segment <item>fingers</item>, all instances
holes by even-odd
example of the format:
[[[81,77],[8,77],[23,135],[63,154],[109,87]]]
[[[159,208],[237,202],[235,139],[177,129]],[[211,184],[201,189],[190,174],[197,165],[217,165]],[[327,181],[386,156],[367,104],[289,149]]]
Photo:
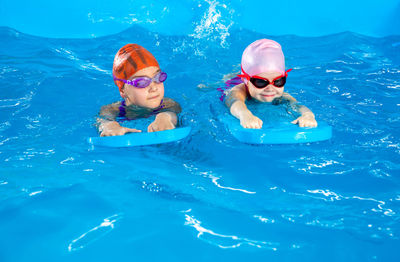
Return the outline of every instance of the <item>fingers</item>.
[[[168,120],[167,121],[159,120],[160,121],[155,121],[148,126],[147,131],[150,132],[154,132],[173,129],[175,128],[175,126],[172,121]]]
[[[142,130],[140,130],[132,128],[125,128],[125,133],[135,133],[142,132]]]
[[[261,129],[262,126],[254,124],[249,124],[251,125],[241,125],[245,128],[250,129]]]
[[[169,125],[167,126],[163,129],[161,130],[170,130],[175,128],[175,126],[173,125]],[[161,131],[160,129],[159,131]]]
[[[317,122],[314,120],[315,121],[307,120],[302,122],[298,125],[301,127],[313,127],[311,128],[317,127]]]
[[[259,129],[262,128],[263,122],[262,120],[257,117],[254,117],[250,123],[249,128]]]
[[[157,127],[157,128],[152,125],[149,125],[147,131],[150,132],[155,132],[159,131],[170,130],[175,128],[175,126],[171,124],[172,125],[158,126]]]
[[[148,132],[155,132],[156,131],[154,127],[153,128],[153,123],[152,123],[148,126],[147,131]]]
[[[261,129],[263,124],[263,121],[260,119],[258,119],[256,128]]]
[[[311,119],[305,119],[301,117],[300,117],[290,123],[294,124],[298,124],[300,128],[301,127],[311,127],[313,128],[318,126],[317,121],[316,123],[315,119],[309,120]]]
[[[109,130],[105,130],[101,132],[100,137],[113,136],[121,136],[127,133],[133,133],[142,132],[142,131],[137,129],[131,128],[127,128],[123,127],[123,128]]]
[[[314,128],[318,126],[317,122],[315,121],[311,121],[307,123],[307,127],[313,127]]]
[[[299,118],[296,119],[290,123],[294,124],[297,124],[299,122]]]
[[[249,120],[241,121],[241,123],[242,127],[246,128],[255,129],[261,129],[263,124],[263,121],[257,117],[255,117]]]
[[[105,132],[103,131],[100,135],[101,137],[114,136],[124,135],[125,133],[126,132],[118,131],[111,131]]]

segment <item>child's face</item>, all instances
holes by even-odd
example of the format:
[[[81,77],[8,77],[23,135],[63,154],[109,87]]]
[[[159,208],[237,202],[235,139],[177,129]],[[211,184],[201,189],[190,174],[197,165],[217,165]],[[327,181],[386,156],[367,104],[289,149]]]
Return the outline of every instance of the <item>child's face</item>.
[[[271,102],[276,98],[280,97],[283,95],[284,87],[277,87],[271,84],[271,83],[267,86],[263,88],[256,88],[249,80],[247,84],[250,95],[255,99],[261,102]],[[264,72],[256,75],[259,76],[269,80],[270,82],[277,77],[281,76],[282,74],[278,72]]]
[[[150,85],[144,88],[139,88],[125,83],[123,87],[120,92],[122,98],[123,97],[127,106],[132,104],[139,106],[154,109],[152,108],[157,108],[160,104],[164,96],[164,87],[163,83],[159,83],[152,81]],[[151,66],[138,71],[128,79],[132,80],[133,78],[146,76],[146,77],[153,78],[161,70],[155,66]]]

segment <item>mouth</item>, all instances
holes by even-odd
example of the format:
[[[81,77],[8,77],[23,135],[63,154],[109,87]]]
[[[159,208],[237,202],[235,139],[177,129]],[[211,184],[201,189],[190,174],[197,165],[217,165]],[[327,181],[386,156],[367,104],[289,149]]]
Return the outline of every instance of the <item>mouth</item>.
[[[274,94],[261,94],[261,96],[266,97],[273,97],[276,95]]]
[[[154,96],[151,97],[147,99],[149,100],[152,100],[158,98],[160,96],[158,95]]]

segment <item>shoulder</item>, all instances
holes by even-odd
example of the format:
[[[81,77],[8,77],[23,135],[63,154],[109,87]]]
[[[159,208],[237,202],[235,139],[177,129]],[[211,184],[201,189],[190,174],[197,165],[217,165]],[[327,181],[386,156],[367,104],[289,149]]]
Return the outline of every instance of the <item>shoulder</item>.
[[[245,102],[250,96],[247,87],[244,83],[242,83],[240,84],[235,86],[229,90],[226,94],[225,104],[230,108],[234,102],[239,100],[240,101]]]
[[[235,86],[228,90],[227,90],[226,94],[228,98],[240,98],[245,97],[246,99],[249,95],[249,93],[247,87],[244,83],[242,83],[240,84]]]
[[[286,92],[284,92],[282,96],[282,100],[283,99],[291,103],[297,103],[297,100],[292,96],[288,93]]]
[[[244,83],[240,83],[242,84],[239,84],[235,86],[230,89],[229,90],[229,91],[234,92],[248,93],[247,92],[247,87]]]
[[[111,104],[105,105],[104,105],[101,107],[100,112],[106,112],[119,110],[120,105],[121,107],[121,103],[122,102],[118,101]]]
[[[179,103],[172,99],[167,97],[164,97],[162,101],[162,105],[166,106],[170,106],[179,105]]]
[[[99,117],[110,121],[114,121],[119,114],[120,110],[119,108],[121,104],[121,102],[116,102],[114,103],[102,106],[99,113]]]
[[[167,97],[164,97],[162,101],[164,102],[162,103],[178,103],[176,101],[171,98]]]
[[[292,104],[297,103],[297,100],[289,94],[285,92],[284,92],[281,97],[279,97],[275,98],[272,102],[273,105]]]
[[[167,111],[172,111],[178,113],[182,112],[181,111],[181,107],[180,104],[176,101],[170,98],[166,97],[164,97],[162,102],[160,106],[160,109],[167,109]]]

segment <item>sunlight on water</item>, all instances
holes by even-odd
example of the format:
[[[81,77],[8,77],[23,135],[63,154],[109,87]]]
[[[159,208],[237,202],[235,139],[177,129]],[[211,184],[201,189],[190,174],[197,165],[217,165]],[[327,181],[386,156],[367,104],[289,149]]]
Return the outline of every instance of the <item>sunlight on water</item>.
[[[244,245],[247,245],[251,247],[260,248],[266,248],[272,250],[276,252],[278,244],[276,243],[269,243],[262,241],[257,241],[232,235],[228,235],[220,234],[215,232],[210,229],[205,228],[201,226],[202,222],[187,214],[185,214],[185,221],[186,219],[185,225],[190,226],[194,228],[198,231],[197,238],[201,239],[209,243],[217,246],[224,249],[229,248],[238,248]]]
[[[84,248],[88,245],[97,240],[103,237],[114,229],[115,223],[116,222],[122,218],[121,214],[117,214],[106,218],[105,218],[103,222],[99,225],[95,227],[84,233],[76,239],[73,240],[68,246],[68,250],[69,252],[73,252]]]

